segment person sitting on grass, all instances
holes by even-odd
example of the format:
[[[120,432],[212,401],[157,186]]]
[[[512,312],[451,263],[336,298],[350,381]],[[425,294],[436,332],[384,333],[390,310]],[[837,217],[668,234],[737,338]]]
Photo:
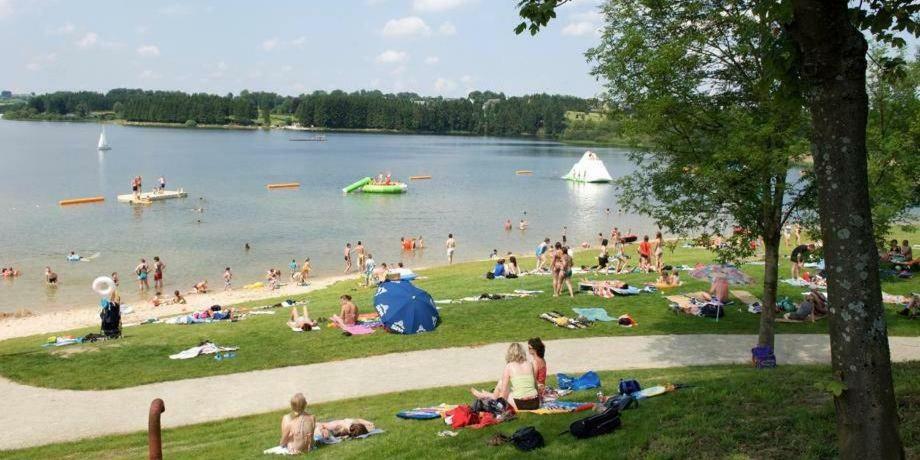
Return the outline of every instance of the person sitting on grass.
[[[193,287],[195,295],[196,294],[203,294],[208,292],[208,284],[207,280],[205,280],[195,284]]]
[[[905,262],[913,262],[913,257],[912,248],[908,240],[904,239],[900,248],[900,253]]]
[[[374,423],[360,418],[345,418],[347,419],[335,420],[317,424],[314,431],[314,436],[321,439],[328,440],[334,437],[338,438],[345,437],[355,438],[367,434],[375,429]]]
[[[537,386],[537,390],[541,397],[544,393],[546,386],[547,366],[544,358],[545,352],[545,346],[539,337],[528,339],[528,352],[533,362],[534,374]]]
[[[308,452],[312,449],[316,427],[315,417],[306,411],[307,401],[302,393],[297,393],[290,400],[291,412],[287,414],[282,418],[281,427],[281,438],[279,442],[280,446],[286,449],[289,454],[294,455]]]
[[[504,277],[505,273],[505,259],[498,259],[496,263],[493,268],[492,273],[495,278]]]
[[[347,326],[351,326],[355,325],[357,321],[358,311],[357,307],[353,302],[351,296],[346,294],[340,297],[340,305],[341,307],[339,315],[334,315],[329,319],[340,328],[344,330]]]
[[[799,304],[795,312],[792,312],[784,314],[784,318],[797,321],[802,321],[807,319],[813,314],[817,316],[824,316],[827,312],[826,300],[822,294],[816,290],[813,289],[806,295],[804,300]]]
[[[519,276],[520,272],[517,262],[516,257],[512,255],[510,255],[507,260],[505,264],[505,270],[506,276],[510,275]]]
[[[290,319],[286,324],[292,329],[299,329],[303,331],[310,331],[318,325],[319,322],[311,320],[306,306],[302,306],[302,315],[299,314],[295,305],[291,310],[290,315]]]
[[[671,271],[663,270],[658,278],[655,283],[656,286],[665,287],[675,287],[680,285],[679,271],[675,270]]]
[[[707,293],[703,293],[702,297],[705,301],[724,303],[728,300],[729,290],[729,286],[728,281],[725,275],[721,273],[716,273],[713,278],[710,289]]]
[[[516,410],[535,410],[539,408],[540,402],[533,364],[527,361],[523,345],[515,342],[510,345],[505,356],[506,364],[501,378],[492,392],[488,392],[471,387],[471,392],[476,399],[487,400],[503,398]]]
[[[920,316],[920,293],[914,293],[911,298],[910,302],[899,312],[899,315],[906,316],[913,319]]]

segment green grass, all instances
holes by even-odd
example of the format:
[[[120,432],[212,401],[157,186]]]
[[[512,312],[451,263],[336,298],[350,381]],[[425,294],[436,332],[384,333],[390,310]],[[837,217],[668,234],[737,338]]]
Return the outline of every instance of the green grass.
[[[449,428],[440,421],[404,421],[393,416],[398,410],[441,403],[468,403],[472,400],[466,387],[440,388],[363,398],[312,406],[310,410],[321,420],[359,416],[373,421],[387,433],[367,439],[318,448],[310,457],[331,458],[517,458],[522,455],[511,445],[490,447],[485,442],[497,432],[508,434],[523,426],[535,426],[546,439],[546,447],[532,455],[548,458],[830,458],[836,456],[834,408],[830,395],[815,388],[814,383],[830,379],[830,368],[815,366],[784,366],[770,371],[738,366],[721,366],[610,372],[600,372],[605,393],[613,393],[619,378],[635,377],[645,386],[680,382],[694,387],[643,401],[638,408],[623,413],[623,426],[614,433],[586,440],[577,440],[563,433],[571,422],[588,414],[536,415],[523,413],[515,420],[480,430],[464,429],[454,438],[439,438],[436,433]],[[255,458],[279,441],[279,420],[284,411],[172,429],[163,431],[164,458],[222,459]],[[146,432],[50,445],[26,450],[3,452],[0,456],[11,459],[50,458],[100,458],[113,459],[145,457]],[[920,454],[920,362],[894,365],[895,390],[899,409],[901,437],[909,459]],[[595,399],[593,389],[571,395],[567,400],[588,401]],[[162,419],[169,420],[169,400]]]
[[[510,280],[484,280],[483,275],[491,263],[475,262],[421,271],[428,278],[415,283],[432,294],[435,299],[457,298],[489,292],[510,292],[515,289],[541,289],[547,292],[536,297],[487,302],[441,305],[442,324],[435,332],[408,336],[379,332],[366,336],[343,337],[337,329],[324,328],[320,332],[292,333],[284,326],[289,310],[280,308],[274,316],[254,316],[238,322],[182,326],[159,324],[125,328],[123,340],[55,348],[41,348],[48,335],[12,339],[0,342],[0,374],[15,381],[43,387],[75,389],[105,389],[129,387],[149,383],[313,363],[416,350],[524,340],[537,335],[545,340],[597,336],[721,333],[757,334],[759,317],[730,307],[725,318],[719,321],[671,313],[661,293],[607,299],[579,293],[575,298],[552,298],[550,277],[533,276]],[[600,323],[586,330],[560,329],[537,317],[541,313],[553,310],[572,315],[571,307],[603,306],[612,316],[629,313],[639,322],[638,328],[623,328],[611,323]],[[372,311],[373,290],[359,287],[357,281],[346,281],[302,297],[309,299],[311,317],[327,317],[338,311],[337,297],[343,293],[352,294],[362,312]],[[167,356],[207,340],[241,347],[236,359],[220,362],[211,359],[169,360]],[[673,254],[666,252],[667,263],[690,265],[711,260],[711,254],[706,250],[680,248]],[[920,336],[920,322],[899,317],[889,306],[888,322],[891,335]],[[827,333],[827,320],[815,323],[777,324],[777,333]],[[885,291],[899,295],[919,290],[917,281],[888,280],[884,284]],[[747,265],[743,267],[757,282],[745,288],[760,296],[763,266]],[[709,284],[684,276],[685,285],[670,292],[692,292],[707,289]],[[635,274],[611,277],[637,284],[654,279],[654,275]],[[802,290],[780,283],[780,294],[800,301]],[[593,250],[577,254],[576,264],[588,264],[595,254]],[[67,332],[78,336],[95,330],[89,328]],[[524,268],[533,268],[533,258],[521,260]],[[789,267],[783,263],[780,277],[788,277]]]

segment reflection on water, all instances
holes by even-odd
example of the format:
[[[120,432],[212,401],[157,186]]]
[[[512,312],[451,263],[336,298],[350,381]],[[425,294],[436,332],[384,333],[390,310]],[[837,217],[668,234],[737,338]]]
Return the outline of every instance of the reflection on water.
[[[61,308],[97,302],[89,287],[93,277],[114,272],[131,273],[139,258],[160,255],[168,265],[165,290],[185,289],[200,278],[219,279],[224,267],[232,265],[238,286],[259,279],[268,267],[286,267],[290,260],[311,257],[317,276],[341,273],[343,243],[362,240],[378,262],[403,262],[410,266],[445,264],[444,239],[453,232],[458,241],[457,260],[485,259],[493,249],[529,254],[543,237],[558,239],[565,224],[570,242],[594,241],[593,235],[616,226],[640,232],[653,230],[647,221],[635,216],[604,212],[605,207],[616,209],[616,187],[611,184],[575,184],[560,179],[585,150],[546,142],[471,137],[333,134],[323,143],[288,142],[289,133],[238,131],[140,128],[113,126],[105,128],[114,150],[93,153],[100,127],[90,124],[44,123],[0,121],[0,213],[0,265],[20,267],[24,274],[17,282],[0,284],[0,310]],[[148,186],[163,174],[171,188],[182,186],[190,197],[138,206],[116,202],[116,194],[130,193],[130,179],[141,174]],[[341,188],[360,178],[383,172],[405,181],[411,175],[432,175],[432,180],[409,181],[409,192],[403,195],[342,194]],[[634,169],[621,149],[596,149],[615,178]],[[399,236],[424,236],[429,250],[403,254],[399,245]],[[50,264],[62,279],[56,293],[43,294],[42,269]],[[105,203],[64,207],[56,206],[60,198],[105,195]],[[88,263],[68,264],[63,259],[70,250],[85,254],[100,252],[100,257]],[[268,191],[267,183],[300,181],[300,189]],[[122,294],[130,301],[137,298],[133,283],[126,284]],[[518,221],[525,216],[531,226],[524,233],[517,229]],[[504,220],[511,219],[514,231],[503,231]],[[514,174],[523,168],[534,172],[527,177]],[[248,241],[253,249],[242,250]]]

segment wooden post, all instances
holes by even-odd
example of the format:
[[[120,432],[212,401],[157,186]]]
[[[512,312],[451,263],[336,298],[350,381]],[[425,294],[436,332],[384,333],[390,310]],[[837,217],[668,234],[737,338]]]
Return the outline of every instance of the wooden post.
[[[148,456],[149,460],[163,460],[162,449],[161,426],[160,421],[161,415],[165,410],[165,404],[162,399],[158,398],[151,402],[148,420]]]

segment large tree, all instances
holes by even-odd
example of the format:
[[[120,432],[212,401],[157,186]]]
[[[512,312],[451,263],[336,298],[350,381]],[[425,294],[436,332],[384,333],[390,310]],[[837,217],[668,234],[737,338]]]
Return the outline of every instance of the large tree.
[[[789,80],[778,82],[802,84],[811,118],[811,148],[814,159],[821,230],[829,276],[830,332],[833,371],[842,391],[835,392],[838,440],[841,455],[845,458],[902,458],[904,454],[898,434],[886,324],[881,300],[877,250],[873,238],[873,225],[868,182],[866,128],[869,106],[866,88],[866,60],[867,44],[863,30],[893,45],[903,45],[904,41],[897,33],[920,34],[920,3],[913,0],[866,0],[851,5],[845,0],[745,1],[773,23],[777,37],[788,35],[795,45],[786,58]],[[515,28],[518,33],[528,29],[534,34],[556,17],[555,9],[569,0],[519,0],[518,5],[524,21]],[[678,6],[689,2],[647,2],[651,4],[668,3]]]
[[[796,83],[785,76],[790,70],[783,65],[782,55],[790,50],[789,40],[776,34],[764,14],[747,1],[689,0],[677,3],[643,0],[611,0],[602,7],[606,22],[600,44],[588,52],[589,59],[596,63],[594,73],[605,81],[610,105],[619,108],[634,133],[651,143],[648,150],[636,150],[630,155],[638,164],[637,172],[621,180],[621,205],[650,216],[671,232],[722,231],[731,225],[741,227],[731,240],[733,248],[743,251],[753,239],[763,238],[765,254],[762,311],[759,344],[773,346],[781,229],[792,213],[812,194],[810,175],[790,175],[790,166],[807,154],[807,122]]]

